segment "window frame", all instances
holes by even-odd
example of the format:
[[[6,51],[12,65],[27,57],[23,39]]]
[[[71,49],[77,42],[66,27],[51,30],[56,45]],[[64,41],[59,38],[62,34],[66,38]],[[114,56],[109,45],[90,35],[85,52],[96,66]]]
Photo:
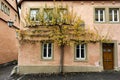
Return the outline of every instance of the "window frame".
[[[1,11],[5,12],[4,11],[5,5],[2,1],[1,3]]]
[[[51,42],[46,42],[44,43],[44,41],[41,45],[41,58],[44,60],[52,60],[53,58],[53,43]],[[46,52],[47,56],[46,54],[47,57],[44,57],[44,44],[46,44],[47,44],[47,52],[46,50],[47,54]],[[51,45],[51,56],[49,58],[48,53],[49,55],[48,50],[48,44],[52,44]]]
[[[120,8],[116,7],[112,7],[108,8],[108,21],[111,23],[119,23],[120,21]],[[116,22],[114,17],[116,16],[113,14],[113,12],[116,12],[113,10],[118,9],[117,12],[117,20]],[[110,21],[110,13],[110,9],[112,9],[112,16],[111,17],[112,17],[112,21]],[[113,17],[113,15],[114,15],[114,16]]]
[[[30,15],[30,20],[34,22],[38,22],[40,20],[37,20],[36,16],[34,20],[32,20],[31,14],[31,10],[38,10],[38,15],[40,10],[39,8],[30,8],[30,13],[29,11]],[[36,15],[37,17],[37,14]]]
[[[105,23],[106,21],[106,8],[102,7],[95,7],[94,10],[94,21],[97,23]],[[96,21],[96,9],[99,10],[98,15],[97,13],[98,17],[98,21]],[[103,16],[103,21],[99,20],[101,19],[100,15],[101,17],[100,10],[104,10],[101,12],[103,12],[102,16],[103,14],[102,18]]]
[[[45,19],[45,12],[47,15],[47,9],[48,11],[52,13],[52,19],[53,17],[53,8],[44,8],[44,15],[43,13],[44,17],[44,20],[46,20],[46,22],[50,22],[53,20],[50,20],[49,16],[48,18],[48,14],[47,17],[48,21]],[[51,11],[49,11],[49,10],[50,10]]]
[[[75,60],[76,61],[87,61],[87,45],[85,44],[75,44],[75,58],[74,56]],[[76,55],[77,54],[76,50],[76,48],[77,50],[77,45],[82,46],[80,45],[84,45],[84,58],[81,58],[81,55],[78,59]],[[78,49],[81,50],[81,49],[82,48]],[[81,54],[80,52],[79,54]]]

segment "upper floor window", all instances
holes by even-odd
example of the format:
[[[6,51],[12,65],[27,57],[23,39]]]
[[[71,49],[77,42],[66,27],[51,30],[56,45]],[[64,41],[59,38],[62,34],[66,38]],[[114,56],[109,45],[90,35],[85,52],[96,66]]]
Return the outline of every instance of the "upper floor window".
[[[59,9],[60,21],[66,22],[67,17],[66,19],[65,16],[67,13],[67,9],[65,8],[61,8]]]
[[[45,59],[52,59],[52,43],[43,43],[42,46],[42,58]]]
[[[7,15],[7,6],[5,4],[4,11]]]
[[[105,22],[105,9],[103,8],[96,8],[95,11],[95,21],[98,22]]]
[[[120,19],[119,14],[120,16],[119,9],[118,8],[110,8],[109,11],[109,21],[112,22],[119,22],[119,17]]]
[[[4,11],[4,4],[5,3],[1,2],[1,10]]]
[[[1,3],[1,9],[5,14],[10,15],[10,11],[9,7],[2,2]]]
[[[75,52],[75,59],[78,60],[85,60],[86,58],[86,45],[84,44],[77,44],[75,47],[76,51]]]
[[[50,22],[48,21],[52,21],[53,13],[53,9],[51,8],[45,8],[44,11],[44,17],[45,21]]]
[[[15,21],[17,21],[17,15],[15,15]]]
[[[38,21],[37,14],[38,16],[39,10],[40,9],[31,9],[30,12],[30,19],[33,21]]]

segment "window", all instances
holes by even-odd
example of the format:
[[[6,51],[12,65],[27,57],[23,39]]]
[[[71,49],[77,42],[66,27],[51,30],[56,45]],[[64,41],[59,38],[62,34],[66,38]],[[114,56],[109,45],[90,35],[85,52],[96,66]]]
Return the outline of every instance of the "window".
[[[105,9],[103,8],[96,8],[95,11],[95,21],[98,22],[105,22]]]
[[[59,14],[60,12],[59,16],[60,14],[60,21],[63,21],[61,22],[66,23],[66,20],[65,16],[67,13],[67,9],[65,8],[60,8],[59,12],[60,10]]]
[[[5,4],[4,12],[7,14],[7,6]]]
[[[11,9],[7,8],[7,15],[10,15],[10,10]]]
[[[39,10],[40,9],[31,9],[30,12],[30,17],[32,21],[38,21],[37,14],[38,16]]]
[[[117,8],[110,8],[109,11],[109,21],[112,22],[119,22],[119,9]]]
[[[1,10],[4,11],[4,4],[5,3],[1,2]]]
[[[48,9],[44,9],[44,18],[46,22],[48,22],[52,21],[52,16],[53,18],[52,14],[53,16],[53,9],[51,8],[46,8]]]
[[[42,55],[43,59],[52,59],[52,43],[43,43],[42,46]]]
[[[15,15],[15,21],[17,21],[17,15]]]
[[[77,60],[85,60],[86,58],[86,48],[85,44],[78,44],[76,45],[75,58]]]

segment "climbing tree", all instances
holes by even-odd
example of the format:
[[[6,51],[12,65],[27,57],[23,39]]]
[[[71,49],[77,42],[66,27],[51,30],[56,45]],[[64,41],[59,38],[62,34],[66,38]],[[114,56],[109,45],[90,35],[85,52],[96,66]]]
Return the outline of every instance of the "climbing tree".
[[[33,43],[42,41],[46,42],[48,41],[52,41],[57,44],[60,48],[61,49],[60,64],[60,72],[63,72],[63,68],[64,52],[64,47],[67,45],[72,45],[74,43],[82,43],[80,44],[92,42],[106,41],[107,37],[108,36],[102,36],[99,34],[98,33],[96,29],[92,30],[85,27],[85,23],[81,18],[80,16],[76,16],[76,15],[71,7],[71,9],[66,6],[61,6],[48,7],[45,4],[45,8],[40,11],[38,11],[35,17],[32,17],[36,19],[37,20],[32,19],[30,13],[27,13],[25,17],[25,26],[23,26],[27,29],[23,30],[19,30],[18,33],[18,38],[20,42],[29,42]]]

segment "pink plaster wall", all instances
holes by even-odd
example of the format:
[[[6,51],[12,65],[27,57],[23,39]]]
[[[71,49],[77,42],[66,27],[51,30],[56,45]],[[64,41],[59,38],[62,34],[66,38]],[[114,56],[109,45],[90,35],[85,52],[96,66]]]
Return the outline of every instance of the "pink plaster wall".
[[[18,53],[17,42],[15,30],[14,30],[10,28],[9,28],[7,24],[1,20],[0,21],[0,64],[8,62],[15,60],[17,60],[18,56]]]
[[[17,8],[16,8],[17,6],[15,5],[15,0],[13,1],[12,0],[8,0],[12,6],[14,6],[14,8],[16,9],[14,10],[10,5],[7,4],[6,1],[2,0],[0,2],[3,2],[6,6],[9,7],[10,10],[10,15],[5,14],[2,10],[0,10],[0,18],[4,19],[5,21],[13,21],[14,22],[14,24],[16,27],[20,27],[20,25],[19,25],[19,18],[18,18],[18,13],[16,12],[17,11]],[[15,21],[15,15],[17,15],[17,20]],[[16,7],[15,6],[16,6]],[[15,10],[16,10],[16,11]]]
[[[61,4],[66,5],[66,4],[71,8],[73,7],[74,12],[76,12],[78,16],[81,16],[81,20],[82,18],[85,22],[86,28],[94,29],[95,26],[97,30],[98,28],[98,32],[103,35],[107,35],[106,34],[109,30],[109,35],[113,41],[114,40],[117,41],[117,51],[116,51],[118,54],[118,63],[117,63],[120,68],[120,48],[118,44],[120,41],[120,35],[119,37],[120,31],[120,23],[117,23],[113,24],[108,22],[100,24],[101,23],[95,23],[94,20],[94,8],[97,7],[102,7],[107,9],[107,10],[111,7],[120,7],[120,2],[106,1],[85,1],[71,1],[67,2],[68,1],[61,3],[60,2],[56,2],[56,4]],[[99,66],[100,62],[101,54],[100,48],[100,44],[98,43],[96,44],[88,44],[87,50],[87,54],[88,60],[86,61],[78,61],[80,62],[74,61],[74,49],[71,47],[66,47],[65,50],[65,60],[64,65],[68,66],[70,65],[79,66],[83,65],[82,66],[86,65],[90,66],[91,65],[95,66]],[[25,44],[25,46],[23,45],[21,45],[22,50],[19,51],[21,51],[19,55],[19,65],[21,65],[21,66],[26,64],[27,65],[34,65],[32,64],[39,65],[44,65],[48,64],[50,65],[54,64],[55,65],[59,65],[59,51],[56,50],[54,53],[54,57],[55,59],[52,61],[41,61],[40,58],[40,54],[39,56],[40,47],[38,43],[37,47],[32,47],[28,48],[28,44]],[[53,6],[53,2],[37,2],[37,1],[33,3],[34,2],[28,2],[26,1],[22,3],[21,8],[21,13],[22,11],[20,25],[24,30],[23,26],[25,26],[24,18],[26,14],[27,13],[28,13],[30,8],[43,8],[46,3],[49,6]],[[35,53],[31,53],[33,52],[30,50],[35,48],[37,49],[33,51],[38,51]],[[31,57],[31,55],[35,57],[35,55],[37,59],[33,58],[29,58]],[[27,58],[26,60],[27,53],[28,54],[30,54]],[[34,63],[31,61],[32,59],[34,62]],[[57,56],[58,59],[56,59]],[[26,50],[27,48],[27,52]]]
[[[13,7],[13,8],[4,0],[0,0],[0,4],[2,1],[10,10],[10,15],[5,14],[0,8],[0,64],[8,62],[15,60],[19,59],[18,58],[18,45],[16,37],[16,33],[15,29],[11,28],[8,27],[7,21],[13,21],[15,26],[18,27],[20,26],[19,23],[18,13],[16,12],[17,10],[16,1],[14,0],[7,0]],[[15,22],[15,15],[17,15],[17,19]]]

